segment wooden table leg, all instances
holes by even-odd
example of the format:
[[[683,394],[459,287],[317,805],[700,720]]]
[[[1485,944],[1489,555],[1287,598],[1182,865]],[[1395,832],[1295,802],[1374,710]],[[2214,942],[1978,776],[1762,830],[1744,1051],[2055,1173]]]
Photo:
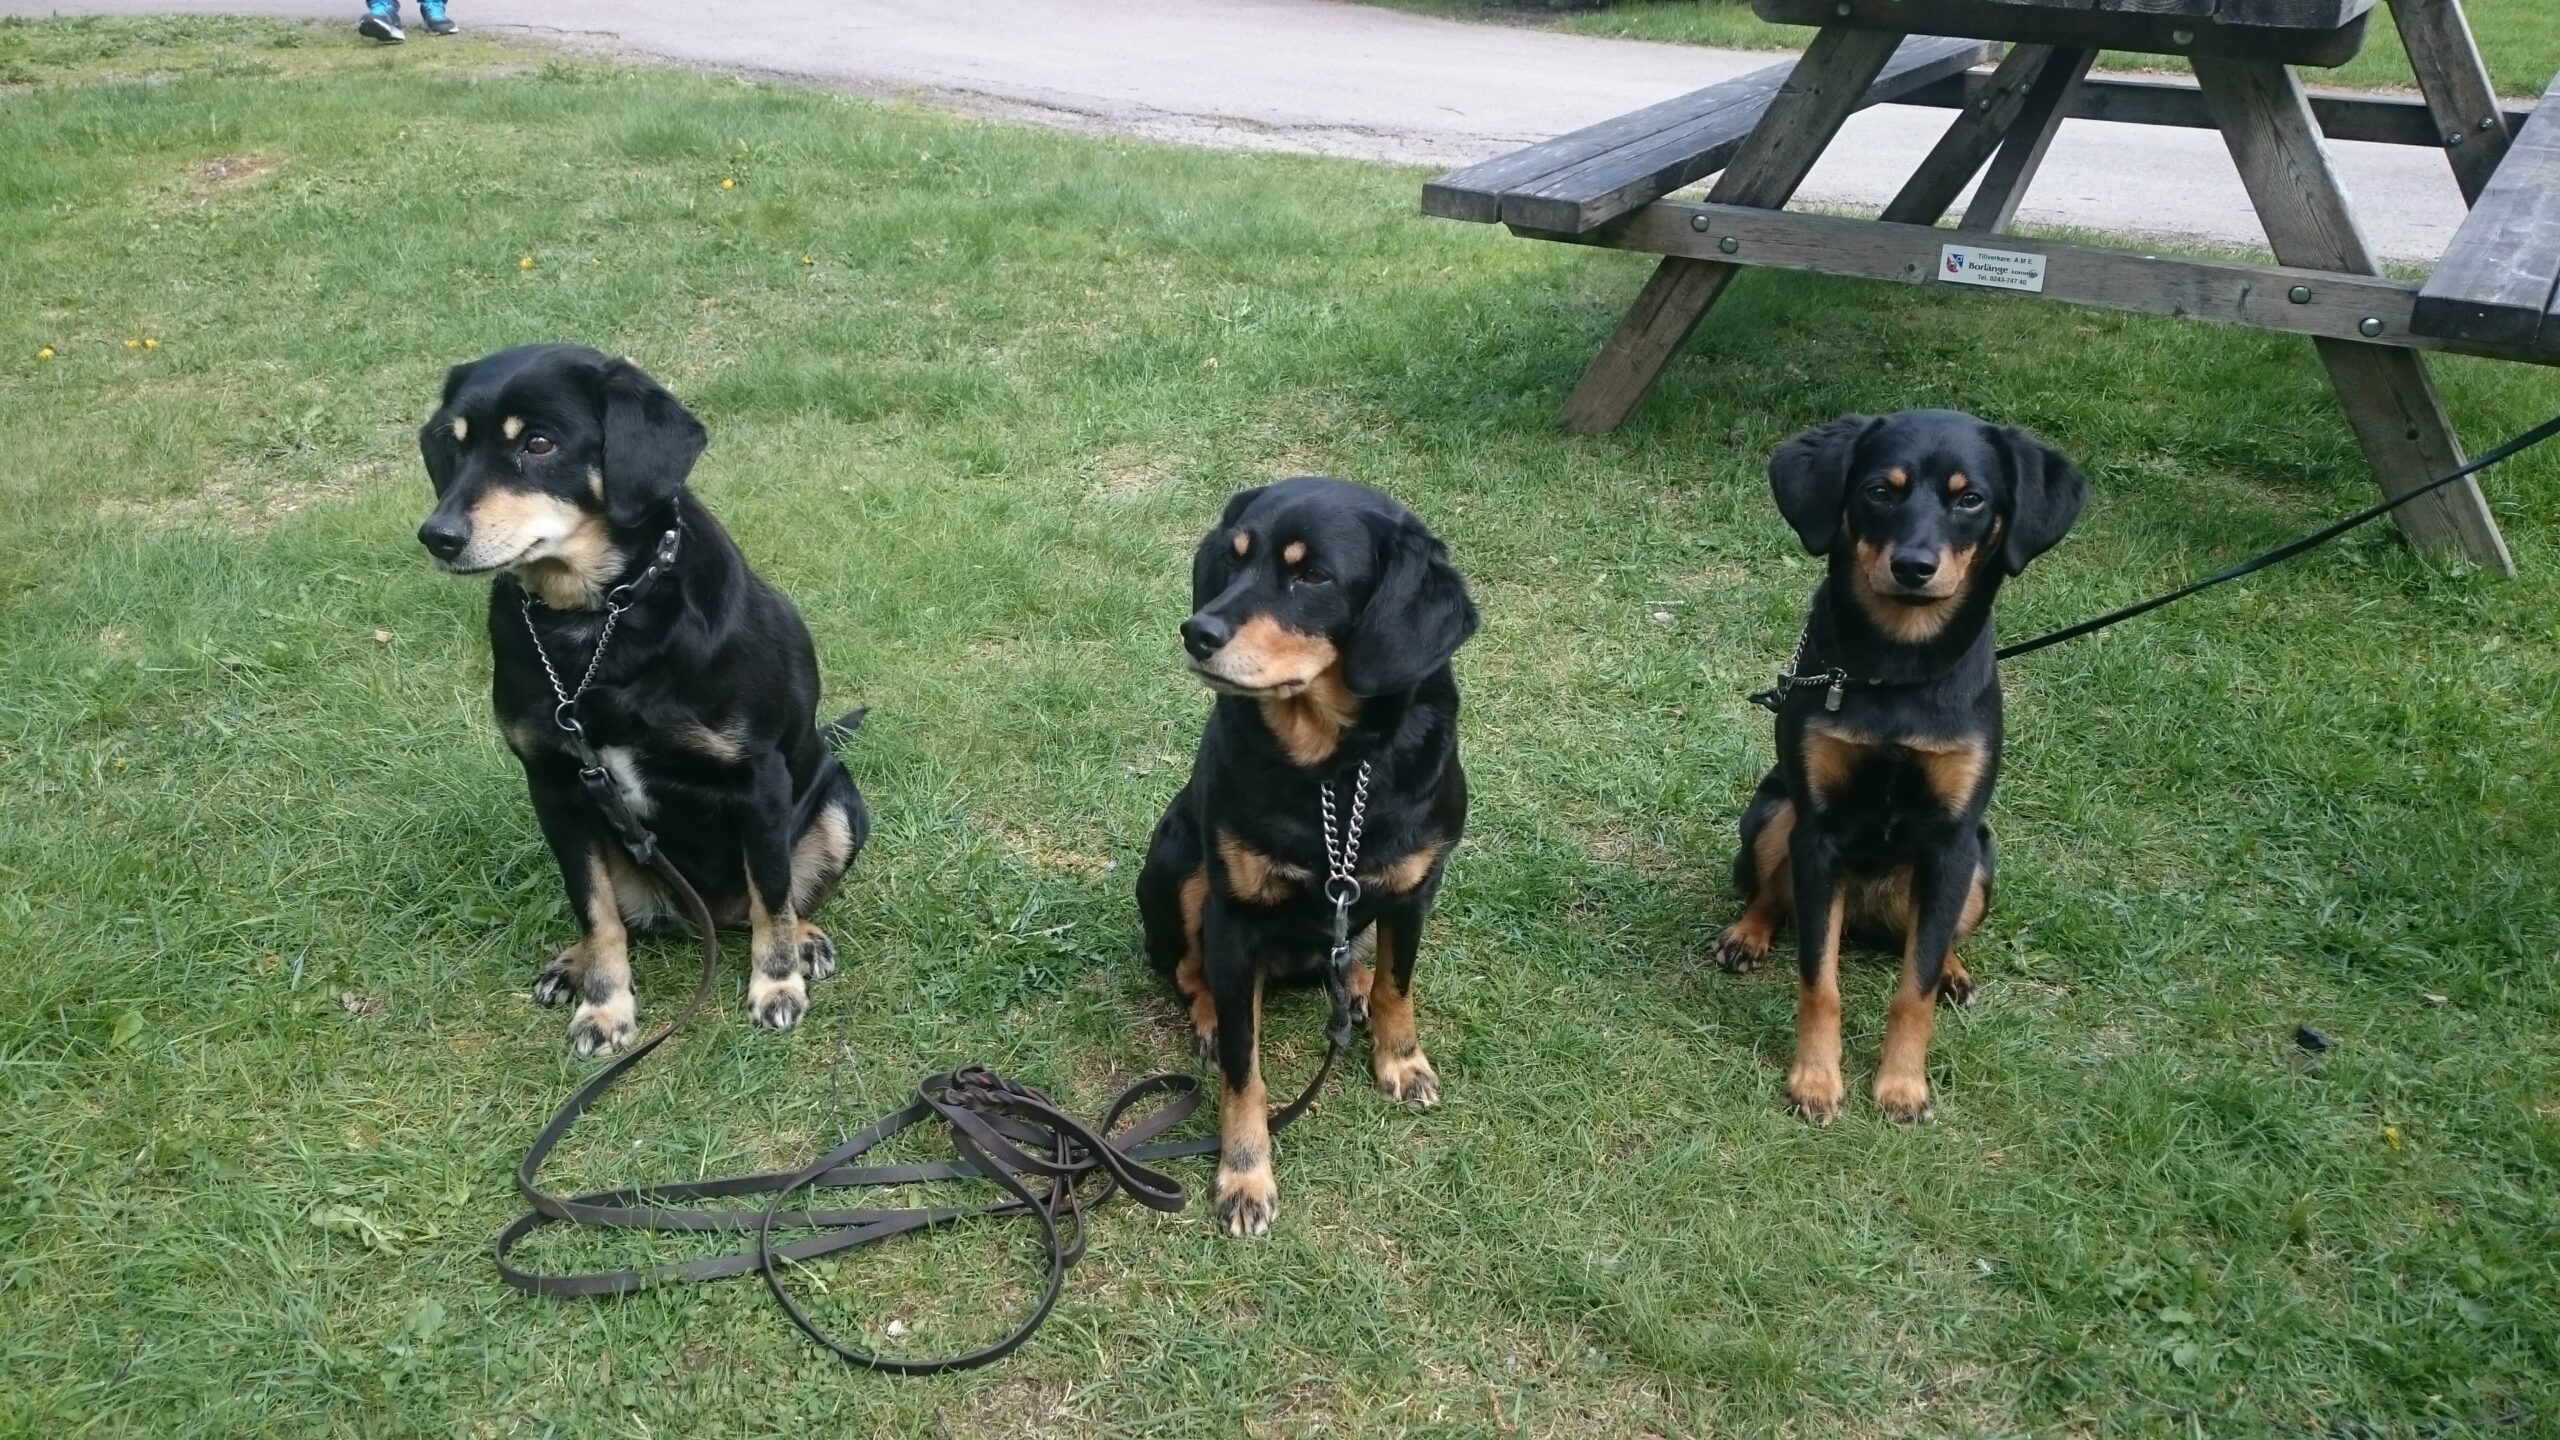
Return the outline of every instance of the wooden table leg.
[[[2380,273],[2346,203],[2297,76],[2281,64],[2196,55],[2191,63],[2280,264],[2372,276]],[[2463,453],[2420,355],[2410,350],[2321,338],[2314,342],[2352,427],[2386,494],[2399,495],[2461,464]],[[2404,532],[2421,547],[2457,550],[2477,562],[2512,574],[2508,551],[2476,485],[2467,479],[2394,512]]]
[[[2012,47],[1995,70],[1986,91],[1961,112],[1879,218],[1889,222],[1934,225],[1943,217],[1965,187],[1998,149],[2029,99],[2029,94],[2054,54],[2052,46],[2019,45]]]
[[[2466,203],[2474,203],[2508,149],[2511,137],[2459,0],[2390,0],[2393,17]]]
[[[2038,76],[1959,224],[1960,231],[1977,234],[1995,234],[2005,232],[2060,126],[2071,99],[2096,57],[2096,50],[2058,51]]]
[[[1711,201],[1770,209],[1782,209],[1901,43],[1899,33],[1833,28],[1820,30],[1772,103],[1711,188]],[[1597,434],[1616,428],[1631,413],[1740,267],[1670,256],[1664,259],[1565,403],[1560,419],[1573,434]]]

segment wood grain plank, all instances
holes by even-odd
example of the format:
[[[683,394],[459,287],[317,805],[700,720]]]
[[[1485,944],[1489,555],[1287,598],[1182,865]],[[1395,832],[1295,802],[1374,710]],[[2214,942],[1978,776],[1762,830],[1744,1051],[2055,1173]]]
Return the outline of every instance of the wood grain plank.
[[[2449,164],[2466,201],[2475,203],[2508,150],[2510,135],[2459,0],[2390,0],[2391,11]]]
[[[2192,81],[2092,75],[2084,80],[2072,96],[2066,118],[2207,129],[2216,126],[2209,108]],[[2313,115],[2327,139],[2439,148],[2444,140],[2424,98],[2307,88]],[[1993,95],[1996,73],[1974,70],[1956,79],[1939,81],[1903,95],[1898,104],[1972,110]],[[2499,114],[2510,134],[2532,115],[2534,107],[2529,101],[2504,103]]]
[[[2020,239],[2006,248],[2046,256],[2044,299],[2114,310],[2179,317],[2313,337],[2358,339],[2368,318],[2382,323],[2382,344],[2560,366],[2560,357],[2419,334],[2408,324],[2419,286],[2398,279],[2076,245],[2038,237]],[[1579,236],[1520,231],[1525,236],[1641,252],[1715,260],[1732,266],[1809,272],[1912,285],[1941,283],[1939,253],[1957,237],[1932,225],[1665,200],[1599,232]],[[2035,294],[1967,290],[2031,303]]]
[[[2047,46],[2014,46],[1988,75],[1970,71],[1955,80],[1962,111],[1879,217],[1889,222],[1933,225],[1950,208],[1966,186],[2001,145],[2054,52]],[[1948,83],[1941,81],[1923,89],[1936,93]],[[1978,91],[1968,82],[1980,80]]]
[[[1975,234],[1997,234],[2007,229],[2067,112],[2069,100],[2097,56],[2096,50],[2056,51],[2054,60],[2039,76],[1957,228]]]
[[[2353,58],[2362,45],[2372,0],[2268,0],[2278,8],[2235,12],[2250,17],[2235,22],[2207,7],[2170,12],[2122,7],[2127,1],[2059,0],[1752,0],[1759,17],[1781,23],[1829,25],[2055,45],[2060,48],[2092,48],[2186,55],[2210,54],[2332,67]]]
[[[1796,67],[1792,63],[1773,66],[1435,180],[1425,186],[1424,212],[1442,217],[1522,224],[1542,229],[1589,229],[1726,167]],[[1994,46],[1978,41],[1915,36],[1901,45],[1858,102],[1858,108],[1889,102],[1990,59]]]
[[[1756,127],[1718,178],[1709,197],[1716,202],[1777,210],[1785,204],[1895,52],[1901,37],[1891,32],[1826,28],[1818,33]],[[1671,256],[1663,261],[1566,401],[1559,418],[1568,430],[1582,435],[1606,432],[1625,420],[1736,273],[1737,267]]]
[[[2560,113],[2554,113],[2554,97],[2560,97],[2560,76],[2555,78],[2534,118],[2518,132],[2505,158],[2476,201],[2422,291],[2415,323],[2430,333],[2500,344],[2537,344],[2560,289]]]
[[[2297,78],[2283,65],[2198,55],[2194,70],[2280,264],[2372,276],[2379,271],[2346,203]],[[2351,426],[2386,495],[2400,495],[2461,464],[2462,450],[2421,357],[2405,349],[2322,337],[2314,343]],[[2512,574],[2512,560],[2475,482],[2466,479],[2393,512],[2404,533],[2421,547],[2456,551],[2485,566]]]

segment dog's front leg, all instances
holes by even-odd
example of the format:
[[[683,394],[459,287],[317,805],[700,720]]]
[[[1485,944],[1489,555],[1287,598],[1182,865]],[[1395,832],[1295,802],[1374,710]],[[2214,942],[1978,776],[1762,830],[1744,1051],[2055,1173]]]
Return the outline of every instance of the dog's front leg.
[[[1906,938],[1901,978],[1891,1002],[1874,1089],[1876,1101],[1893,1119],[1915,1123],[1930,1118],[1931,1101],[1925,1066],[1937,999],[1957,929],[1974,901],[1980,849],[1971,826],[1960,826],[1941,842],[1925,847],[1913,870],[1913,920]]]
[[[630,1044],[636,1035],[637,1014],[627,950],[627,933],[605,848],[617,843],[592,821],[576,780],[529,770],[529,788],[539,822],[557,862],[572,909],[580,918],[581,939],[541,968],[533,984],[533,999],[548,1006],[575,998],[569,1030],[570,1048],[580,1056],[608,1054]]]
[[[742,841],[751,935],[751,967],[745,1007],[754,1023],[778,1030],[791,1030],[806,1013],[807,1001],[799,921],[794,906],[791,823],[793,810],[788,768],[780,753],[767,752],[752,762],[752,776],[738,804],[737,824]]]
[[[1373,1073],[1380,1092],[1391,1099],[1426,1110],[1440,1104],[1440,1082],[1418,1037],[1413,1008],[1413,978],[1426,906],[1418,902],[1400,911],[1381,913],[1376,924],[1375,972],[1369,994]]]
[[[1214,1184],[1213,1211],[1230,1236],[1264,1235],[1277,1215],[1277,1190],[1268,1120],[1267,1098],[1258,1060],[1258,1031],[1263,980],[1255,957],[1242,942],[1233,918],[1222,913],[1222,901],[1213,894],[1204,912],[1204,972],[1217,1017],[1217,1049],[1222,1082],[1220,1109],[1221,1157]]]
[[[1786,1091],[1792,1107],[1806,1118],[1825,1125],[1838,1114],[1846,1093],[1840,1070],[1841,1051],[1838,964],[1845,913],[1845,894],[1837,886],[1835,845],[1819,825],[1799,821],[1789,838],[1789,861],[1796,905],[1800,982],[1796,1026],[1796,1054]]]

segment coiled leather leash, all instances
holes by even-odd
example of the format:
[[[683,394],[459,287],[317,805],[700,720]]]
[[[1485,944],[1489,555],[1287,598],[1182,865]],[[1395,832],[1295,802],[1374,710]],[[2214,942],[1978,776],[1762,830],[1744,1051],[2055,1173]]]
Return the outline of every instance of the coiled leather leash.
[[[601,663],[608,628],[575,691],[565,687],[542,656],[560,703],[553,718],[579,759],[581,781],[625,849],[675,897],[702,941],[694,992],[672,1020],[588,1079],[553,1114],[516,1168],[517,1187],[530,1209],[496,1235],[493,1260],[508,1285],[554,1297],[597,1297],[758,1272],[790,1320],[815,1341],[851,1363],[896,1374],[931,1374],[983,1366],[1014,1352],[1042,1325],[1086,1244],[1085,1215],[1122,1191],[1153,1210],[1178,1213],[1187,1203],[1187,1190],[1153,1162],[1216,1153],[1219,1136],[1161,1140],[1203,1104],[1201,1080],[1182,1072],[1156,1072],[1131,1083],[1089,1127],[1039,1091],[973,1064],[923,1077],[915,1098],[797,1170],[662,1182],[561,1197],[541,1187],[540,1167],[592,1103],[704,1010],[717,988],[719,944],[707,905],[632,811],[577,718],[577,704]],[[1032,1221],[1041,1233],[1046,1273],[1039,1299],[1004,1337],[979,1349],[931,1359],[888,1356],[842,1343],[813,1320],[785,1286],[782,1262],[798,1264],[915,1231],[972,1218]],[[753,1234],[755,1244],[728,1254],[639,1268],[548,1275],[522,1268],[510,1256],[525,1239],[553,1223],[600,1229]],[[1007,1198],[978,1205],[892,1208],[784,1209],[801,1192],[975,1178],[994,1184]],[[1268,1119],[1275,1133],[1297,1119],[1316,1098],[1348,1043],[1351,1027],[1346,944],[1336,946],[1327,980],[1333,1008],[1324,1058],[1302,1093]],[[857,1164],[864,1153],[913,1127],[936,1120],[948,1129],[956,1159],[922,1163]],[[650,570],[614,595],[625,604],[671,563],[681,539],[670,529]],[[757,1208],[694,1208],[690,1202],[765,1196]],[[776,1230],[815,1232],[776,1244]]]
[[[759,1272],[790,1320],[820,1345],[860,1366],[901,1374],[931,1374],[983,1366],[1014,1352],[1040,1327],[1060,1294],[1065,1272],[1084,1254],[1084,1215],[1122,1191],[1153,1210],[1179,1212],[1188,1192],[1154,1162],[1216,1153],[1216,1134],[1169,1142],[1159,1138],[1189,1119],[1203,1104],[1201,1079],[1181,1071],[1151,1073],[1128,1086],[1090,1127],[1040,1092],[974,1064],[924,1077],[911,1103],[879,1119],[798,1170],[661,1182],[561,1197],[542,1188],[541,1165],[593,1102],[693,1019],[710,1001],[717,986],[718,946],[707,906],[653,844],[644,859],[679,902],[703,937],[698,983],[674,1019],[584,1082],[553,1114],[516,1169],[517,1187],[530,1208],[496,1236],[493,1258],[506,1283],[531,1293],[560,1297],[596,1297]],[[846,1344],[818,1325],[788,1291],[782,1268],[926,1228],[971,1219],[1028,1220],[1039,1228],[1047,1275],[1037,1302],[1002,1339],[976,1350],[931,1359],[887,1356]],[[753,1234],[756,1243],[728,1254],[640,1268],[549,1275],[522,1268],[510,1256],[526,1237],[557,1223],[600,1229]],[[973,1177],[994,1184],[1007,1198],[979,1205],[891,1208],[785,1209],[792,1196],[811,1190],[902,1185]],[[949,1129],[955,1160],[863,1165],[864,1153],[915,1126],[938,1120]],[[1305,1113],[1345,1049],[1330,1037],[1323,1060],[1301,1094],[1269,1118],[1275,1133]],[[687,1202],[766,1196],[757,1208],[702,1209]],[[778,1242],[782,1229],[816,1233]]]

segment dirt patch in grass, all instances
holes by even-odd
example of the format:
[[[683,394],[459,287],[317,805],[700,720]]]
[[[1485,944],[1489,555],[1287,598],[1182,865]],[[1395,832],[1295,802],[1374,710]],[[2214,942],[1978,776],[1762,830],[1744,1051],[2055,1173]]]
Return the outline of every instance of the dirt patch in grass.
[[[284,161],[273,155],[251,152],[216,157],[188,167],[181,178],[181,203],[191,206],[201,206],[256,182],[280,169]]]

